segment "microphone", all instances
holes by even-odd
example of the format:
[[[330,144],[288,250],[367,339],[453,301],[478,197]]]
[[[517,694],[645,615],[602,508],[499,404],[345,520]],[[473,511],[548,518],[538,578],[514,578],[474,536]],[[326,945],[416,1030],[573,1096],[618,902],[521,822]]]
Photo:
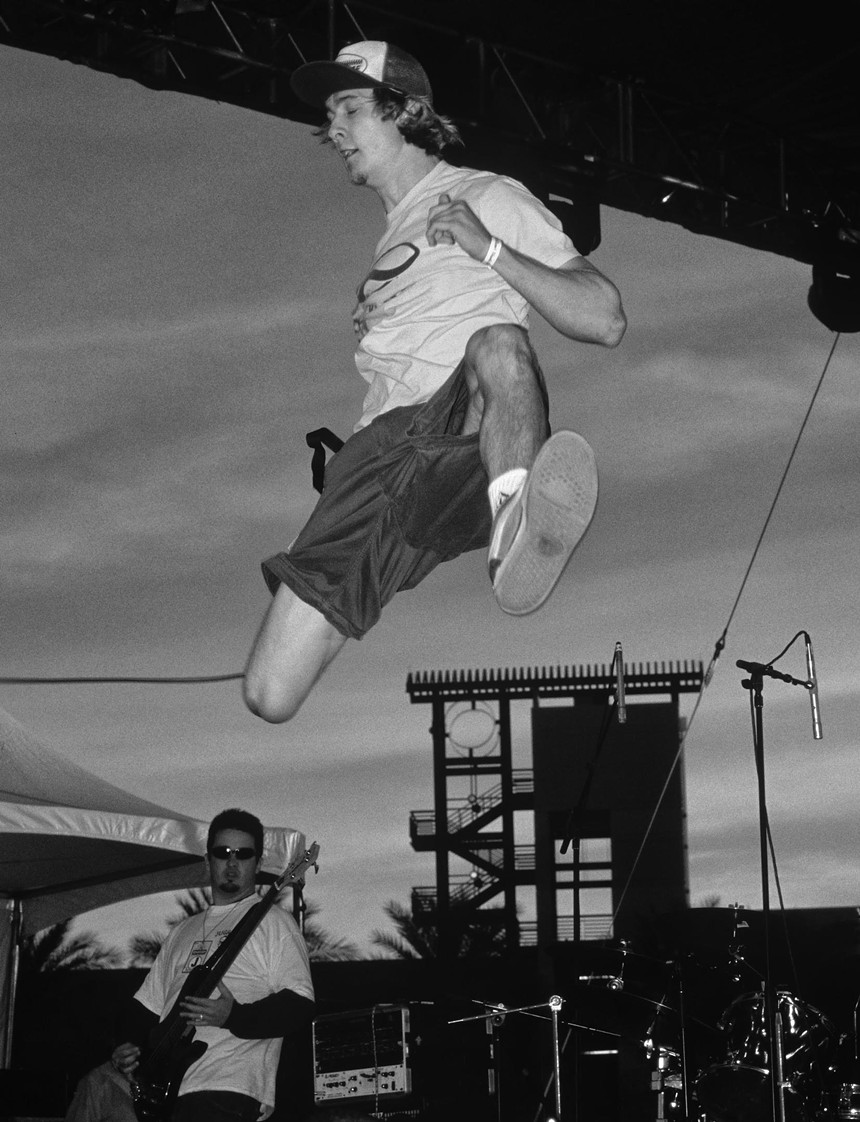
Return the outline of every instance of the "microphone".
[[[616,701],[617,719],[619,724],[626,724],[626,709],[622,644],[616,641],[614,659],[616,671]]]
[[[808,633],[804,632],[808,681],[808,687],[810,698],[814,740],[822,739],[822,730],[819,700],[818,685],[811,639]]]

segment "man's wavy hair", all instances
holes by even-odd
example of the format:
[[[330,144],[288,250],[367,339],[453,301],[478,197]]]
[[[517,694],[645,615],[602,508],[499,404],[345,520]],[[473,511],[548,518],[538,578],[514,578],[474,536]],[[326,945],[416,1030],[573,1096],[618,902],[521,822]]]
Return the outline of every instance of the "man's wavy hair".
[[[372,92],[376,107],[382,118],[395,120],[398,129],[406,141],[422,149],[431,155],[440,155],[445,148],[462,143],[458,129],[450,119],[437,113],[427,99],[410,96],[388,88],[376,87]],[[324,145],[330,143],[329,124],[327,123],[314,132]]]

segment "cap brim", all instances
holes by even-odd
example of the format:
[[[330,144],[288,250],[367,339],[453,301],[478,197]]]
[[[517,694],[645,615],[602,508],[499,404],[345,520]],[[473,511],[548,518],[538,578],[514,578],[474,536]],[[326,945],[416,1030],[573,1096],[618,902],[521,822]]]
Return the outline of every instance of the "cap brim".
[[[382,87],[384,84],[373,78],[363,75],[351,68],[332,61],[318,61],[305,64],[294,71],[290,78],[290,84],[293,91],[302,101],[317,108],[324,108],[327,99],[334,93],[349,89]]]

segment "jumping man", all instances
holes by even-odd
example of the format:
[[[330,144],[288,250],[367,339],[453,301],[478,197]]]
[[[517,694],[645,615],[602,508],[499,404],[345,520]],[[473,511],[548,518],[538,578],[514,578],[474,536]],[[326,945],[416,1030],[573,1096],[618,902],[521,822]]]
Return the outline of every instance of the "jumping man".
[[[593,452],[582,436],[566,430],[550,436],[545,382],[528,336],[528,310],[533,308],[564,336],[576,342],[616,346],[627,323],[616,287],[576,251],[557,218],[521,184],[507,177],[447,164],[440,152],[460,139],[451,121],[435,112],[428,77],[414,57],[388,43],[369,41],[346,46],[334,61],[309,62],[292,75],[296,95],[328,114],[324,135],[342,160],[352,183],[375,190],[385,210],[387,224],[353,312],[357,368],[369,386],[355,432],[328,465],[322,497],[295,542],[262,566],[273,599],[252,649],[245,675],[245,701],[251,710],[272,723],[291,719],[347,638],[363,638],[396,592],[416,586],[437,564],[466,551],[489,546],[488,567],[497,603],[509,615],[528,615],[546,600],[590,524],[597,501],[597,473]]]

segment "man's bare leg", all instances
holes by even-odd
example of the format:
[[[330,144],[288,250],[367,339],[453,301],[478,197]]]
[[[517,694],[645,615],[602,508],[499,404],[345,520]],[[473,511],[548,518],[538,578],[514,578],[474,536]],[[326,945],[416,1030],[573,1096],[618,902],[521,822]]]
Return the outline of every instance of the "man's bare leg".
[[[244,677],[244,701],[252,712],[271,723],[281,723],[289,720],[295,715],[325,669],[343,647],[346,639],[318,610],[299,598],[287,585],[280,584],[266,614],[250,654]]]
[[[479,429],[481,456],[489,477],[493,526],[487,561],[497,603],[507,614],[528,615],[545,602],[587,530],[596,508],[598,485],[595,457],[588,443],[576,433],[562,430],[547,440],[546,395],[541,371],[524,330],[510,324],[480,330],[471,338],[466,351],[466,378],[470,393],[470,407],[464,432]]]
[[[466,350],[466,380],[472,400],[463,432],[478,431],[481,456],[490,481],[515,468],[529,469],[548,434],[546,395],[542,373],[526,332],[515,325],[501,325],[480,330],[471,337]]]

